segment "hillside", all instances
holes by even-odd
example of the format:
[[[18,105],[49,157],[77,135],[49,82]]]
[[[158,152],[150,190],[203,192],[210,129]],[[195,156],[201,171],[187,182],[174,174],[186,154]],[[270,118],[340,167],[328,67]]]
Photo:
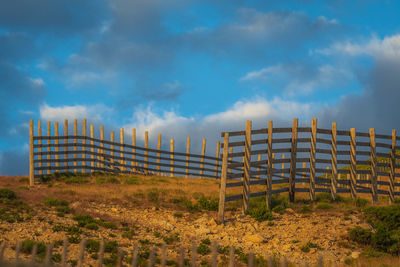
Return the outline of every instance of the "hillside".
[[[86,256],[86,264],[95,265],[99,243],[96,241],[105,238],[111,248],[106,254],[106,262],[113,266],[116,260],[116,245],[130,253],[136,243],[140,246],[141,263],[144,264],[151,248],[167,244],[170,261],[168,263],[173,265],[181,245],[187,249],[186,257],[189,259],[193,241],[203,244],[197,249],[200,258],[199,263],[206,263],[210,257],[210,242],[218,241],[220,262],[226,262],[229,251],[228,246],[235,245],[237,266],[244,265],[248,252],[254,252],[258,263],[263,267],[272,255],[276,261],[284,261],[300,264],[315,264],[322,255],[325,262],[343,265],[351,265],[357,262],[386,262],[390,264],[397,259],[382,253],[379,259],[367,258],[366,247],[350,241],[348,237],[348,230],[358,226],[367,229],[372,227],[363,220],[362,207],[370,204],[362,200],[353,201],[347,198],[331,203],[325,194],[318,195],[316,203],[308,203],[306,195],[298,194],[296,204],[288,204],[285,195],[274,198],[275,207],[271,217],[263,217],[262,206],[263,198],[252,199],[250,216],[242,216],[239,202],[229,203],[225,225],[218,225],[215,220],[218,203],[218,184],[217,180],[162,177],[114,176],[99,173],[85,176],[57,175],[50,177],[46,183],[41,183],[29,189],[27,177],[0,177],[0,188],[9,189],[16,193],[16,197],[2,196],[0,220],[0,241],[8,241],[10,245],[5,250],[6,257],[13,258],[16,240],[24,241],[22,257],[28,257],[30,253],[28,239],[46,243],[55,242],[55,262],[59,261],[62,247],[62,241],[67,237],[72,245],[69,255],[72,264],[77,262],[80,239],[86,238],[90,244]]]

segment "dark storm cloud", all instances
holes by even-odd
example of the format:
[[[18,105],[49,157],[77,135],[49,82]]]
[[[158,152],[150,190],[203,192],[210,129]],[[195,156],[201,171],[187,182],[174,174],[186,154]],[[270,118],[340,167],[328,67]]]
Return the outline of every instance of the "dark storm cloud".
[[[375,128],[380,132],[390,133],[391,129],[395,129],[400,130],[400,116],[397,115],[399,109],[400,91],[400,77],[399,73],[400,65],[400,57],[378,57],[374,66],[370,71],[366,80],[361,80],[362,86],[365,89],[361,95],[352,95],[344,96],[340,102],[336,106],[326,109],[322,112],[321,121],[337,121],[338,127],[343,128],[355,127],[365,131],[369,128]]]
[[[29,163],[29,155],[28,151],[23,150],[19,149],[14,149],[16,150],[11,150],[0,152],[0,175],[27,175],[29,171],[28,169]]]
[[[11,1],[2,1],[0,5],[0,25],[9,29],[29,31],[31,30],[43,33],[49,31],[56,34],[74,33],[90,28],[97,27],[107,13],[107,4],[102,0],[81,0],[77,1],[63,0],[38,0],[34,1],[28,0],[15,0]]]

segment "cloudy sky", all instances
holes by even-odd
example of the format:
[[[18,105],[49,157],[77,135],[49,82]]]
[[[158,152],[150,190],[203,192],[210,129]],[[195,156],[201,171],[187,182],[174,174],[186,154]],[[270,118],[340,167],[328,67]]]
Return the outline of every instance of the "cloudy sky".
[[[0,174],[27,174],[28,119],[58,121],[86,118],[97,126],[103,124],[108,132],[124,126],[127,132],[135,126],[140,140],[145,130],[150,130],[150,143],[154,145],[157,133],[162,133],[164,138],[175,138],[179,148],[188,135],[192,136],[194,148],[200,145],[202,136],[208,139],[207,153],[213,153],[220,132],[229,129],[242,129],[247,118],[253,120],[255,127],[264,127],[269,119],[278,124],[290,124],[293,117],[298,117],[302,125],[309,125],[311,118],[319,118],[319,125],[329,127],[332,121],[336,121],[339,128],[355,127],[360,130],[374,127],[380,132],[389,132],[392,128],[399,129],[400,71],[400,2],[393,0],[358,0],[353,1],[337,0],[259,1],[225,0],[56,0],[15,0],[0,2]]]

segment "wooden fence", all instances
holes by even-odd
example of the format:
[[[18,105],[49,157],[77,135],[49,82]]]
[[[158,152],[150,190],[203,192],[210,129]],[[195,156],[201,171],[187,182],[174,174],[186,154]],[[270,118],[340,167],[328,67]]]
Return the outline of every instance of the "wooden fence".
[[[104,263],[106,243],[104,240],[99,241],[100,244],[97,253],[97,259],[87,257],[89,253],[87,251],[87,239],[82,239],[79,245],[79,252],[75,258],[70,257],[71,252],[68,239],[64,239],[60,253],[54,253],[54,243],[49,243],[45,245],[45,250],[44,259],[40,259],[38,253],[38,245],[34,244],[28,255],[22,256],[21,250],[22,243],[18,240],[13,245],[4,240],[0,245],[0,266],[28,267],[73,266],[81,267],[86,266],[115,266],[119,267],[128,266],[132,267],[143,266],[153,267],[154,266],[177,266],[181,267],[188,266],[210,266],[214,267],[221,266],[226,266],[230,267],[239,266],[247,266],[251,267],[260,266],[277,266],[288,267],[289,263],[286,257],[278,257],[270,255],[266,258],[262,257],[261,258],[251,251],[245,255],[242,250],[236,250],[234,246],[226,247],[220,247],[216,241],[211,242],[209,254],[201,259],[198,254],[198,243],[194,242],[188,247],[173,247],[173,255],[168,255],[168,248],[166,244],[162,244],[161,247],[153,247],[149,253],[145,251],[146,256],[141,255],[141,250],[136,243],[131,251],[127,251],[126,248],[118,248],[117,257],[114,263]],[[320,267],[327,266],[335,267],[338,260],[331,257],[324,257],[321,252],[318,256],[316,266]],[[5,249],[10,247],[14,250],[14,255],[5,256]],[[292,263],[289,266],[310,266],[305,262]],[[52,257],[56,255],[59,257]]]
[[[358,132],[353,128],[346,130],[337,130],[337,123],[332,123],[332,129],[317,128],[317,119],[313,119],[311,127],[298,127],[298,120],[294,118],[292,127],[286,128],[273,127],[273,122],[269,120],[267,128],[253,130],[251,121],[246,121],[246,127],[244,131],[229,132],[222,133],[223,141],[221,145],[223,149],[221,175],[220,197],[218,219],[224,221],[225,202],[237,200],[243,200],[243,213],[248,211],[250,197],[265,196],[267,207],[271,208],[271,198],[273,194],[288,192],[290,201],[293,203],[296,191],[308,193],[311,200],[315,200],[315,192],[328,192],[334,200],[341,193],[350,194],[352,198],[356,198],[360,194],[370,194],[374,202],[378,201],[378,195],[388,196],[393,203],[395,196],[400,196],[399,169],[399,154],[400,146],[396,145],[400,138],[393,129],[392,135],[376,134],[374,128],[366,132]],[[241,187],[240,194],[228,194],[227,189]]]
[[[34,185],[34,179],[55,172],[79,172],[83,173],[99,171],[116,173],[145,174],[150,174],[163,176],[168,175],[172,176],[199,177],[219,178],[220,172],[219,141],[217,145],[216,157],[205,155],[206,139],[203,138],[201,154],[190,153],[190,137],[187,138],[186,153],[174,151],[175,143],[173,139],[170,140],[170,151],[161,150],[161,134],[158,134],[157,149],[149,148],[149,136],[147,130],[145,134],[144,147],[136,145],[136,130],[132,129],[132,139],[131,144],[126,144],[124,138],[124,129],[121,127],[119,142],[115,141],[115,134],[111,131],[110,140],[105,140],[104,133],[104,127],[100,125],[100,139],[94,137],[94,126],[90,124],[90,136],[87,135],[87,126],[86,119],[84,119],[81,134],[78,134],[77,120],[75,118],[73,126],[73,135],[69,133],[67,119],[64,124],[64,134],[60,136],[58,122],[54,122],[54,127],[52,132],[51,122],[47,121],[47,134],[42,136],[42,125],[39,119],[36,136],[32,119],[30,123],[30,185]]]

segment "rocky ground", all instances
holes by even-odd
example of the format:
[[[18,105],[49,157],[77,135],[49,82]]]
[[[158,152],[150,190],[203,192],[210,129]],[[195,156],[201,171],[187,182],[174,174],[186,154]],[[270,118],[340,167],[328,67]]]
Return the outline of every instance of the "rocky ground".
[[[176,259],[180,247],[184,246],[189,259],[193,242],[202,243],[209,247],[208,240],[217,242],[220,247],[220,261],[226,262],[228,250],[223,247],[234,246],[240,250],[236,254],[237,264],[241,266],[247,253],[252,252],[258,257],[266,259],[273,255],[277,260],[287,259],[291,263],[302,266],[304,263],[315,264],[322,255],[326,263],[341,265],[352,264],[364,249],[348,241],[347,234],[348,229],[358,226],[365,228],[371,227],[364,222],[360,210],[349,204],[338,204],[322,209],[317,208],[317,204],[307,205],[312,209],[304,209],[301,203],[286,209],[282,214],[273,213],[274,220],[260,222],[249,216],[241,216],[239,209],[228,212],[226,224],[216,224],[216,211],[204,210],[190,210],[171,204],[163,205],[162,202],[174,203],[174,197],[159,193],[162,200],[152,201],[150,192],[154,192],[155,183],[152,184],[149,191],[143,186],[140,192],[132,193],[120,192],[120,199],[115,194],[115,188],[123,187],[123,184],[100,184],[68,185],[61,183],[55,184],[50,187],[42,185],[29,189],[16,183],[3,183],[3,187],[14,188],[18,196],[28,204],[31,210],[25,212],[22,220],[14,222],[0,221],[0,241],[8,241],[9,245],[5,251],[6,257],[12,258],[15,254],[15,241],[28,239],[55,243],[54,254],[61,254],[62,242],[66,237],[72,238],[69,256],[73,265],[78,257],[79,242],[82,238],[100,240],[117,241],[119,247],[128,252],[127,259],[135,244],[139,245],[144,255],[152,247],[158,247],[167,243],[169,258]],[[78,214],[91,215],[98,227],[83,225],[78,228],[80,233],[74,233],[66,228],[80,224],[74,216]],[[49,195],[54,199],[66,199],[68,209],[60,213],[59,206],[46,203]],[[97,253],[93,251],[86,251],[87,265],[95,265]],[[203,263],[210,258],[209,252],[199,256]],[[110,190],[109,194],[105,193],[102,198],[94,192],[99,192]],[[115,257],[115,251],[105,255],[110,258]],[[183,181],[177,180],[181,189]]]

